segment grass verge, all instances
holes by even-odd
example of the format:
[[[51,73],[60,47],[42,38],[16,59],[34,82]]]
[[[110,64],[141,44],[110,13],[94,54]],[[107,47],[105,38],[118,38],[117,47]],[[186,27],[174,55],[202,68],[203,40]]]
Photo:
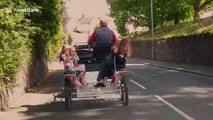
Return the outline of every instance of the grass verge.
[[[198,20],[199,21],[191,21],[178,24],[174,26],[168,26],[159,28],[154,30],[154,39],[164,39],[173,37],[182,36],[187,36],[197,34],[204,33],[208,33],[213,34],[213,16],[206,18]],[[151,35],[151,31],[147,31],[149,32],[146,32],[136,36],[134,36],[135,39],[140,40],[150,40],[152,39]]]

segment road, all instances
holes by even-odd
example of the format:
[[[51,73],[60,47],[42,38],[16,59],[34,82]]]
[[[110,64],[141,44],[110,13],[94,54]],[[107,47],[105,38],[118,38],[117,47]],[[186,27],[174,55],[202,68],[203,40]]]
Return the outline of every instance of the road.
[[[213,89],[213,78],[202,76],[186,73],[168,69],[150,66],[142,65],[141,67],[135,66],[128,67],[129,74],[130,79],[134,80],[141,89],[146,96],[151,96],[152,101],[158,101],[165,104],[157,110],[159,115],[156,119],[158,118],[161,120],[180,120],[184,119],[189,120],[211,120],[213,117],[212,113],[213,111],[213,93],[212,95]]]
[[[6,112],[0,113],[1,120],[56,120],[60,119],[65,120],[136,120],[212,120],[213,116],[213,78],[209,77],[186,73],[164,68],[156,67],[129,61],[127,65],[127,76],[130,98],[129,106],[122,106],[119,101],[117,96],[106,99],[75,99],[73,106],[71,111],[66,111],[64,107],[64,99],[57,99],[55,102],[53,95],[61,92],[63,88],[63,78],[62,76],[63,70],[61,69],[56,70],[49,76],[47,81],[40,87],[38,92],[24,95],[19,100],[15,102],[11,109]]]

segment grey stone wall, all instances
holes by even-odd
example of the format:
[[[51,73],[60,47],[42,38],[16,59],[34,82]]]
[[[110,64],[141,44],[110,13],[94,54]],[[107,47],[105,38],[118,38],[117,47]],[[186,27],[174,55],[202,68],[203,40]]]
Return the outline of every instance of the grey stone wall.
[[[200,65],[209,66],[213,66],[213,35],[211,34],[200,34],[198,35],[186,36],[171,38],[164,40],[166,39],[156,40],[154,41],[155,47],[155,59],[159,61],[182,63]],[[150,59],[151,59],[152,41],[134,41],[132,42],[133,50],[133,57],[137,58]]]

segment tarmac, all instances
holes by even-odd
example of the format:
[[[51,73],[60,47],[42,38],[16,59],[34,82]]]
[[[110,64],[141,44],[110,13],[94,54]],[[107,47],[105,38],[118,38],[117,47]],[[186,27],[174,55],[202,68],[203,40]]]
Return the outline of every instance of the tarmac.
[[[182,64],[179,63],[165,62],[153,60],[151,60],[136,58],[132,58],[127,61],[137,62],[139,63],[148,65],[153,66],[165,68],[179,71],[195,74],[200,75],[211,77],[213,77],[213,66],[204,66],[198,65]]]

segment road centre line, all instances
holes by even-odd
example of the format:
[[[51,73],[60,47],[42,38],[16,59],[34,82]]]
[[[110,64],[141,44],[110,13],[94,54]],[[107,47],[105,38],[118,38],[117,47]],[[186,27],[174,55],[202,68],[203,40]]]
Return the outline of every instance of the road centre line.
[[[194,118],[193,118],[182,111],[167,101],[165,100],[161,97],[157,95],[155,95],[153,96],[162,102],[166,105],[173,109],[173,110],[182,116],[187,120],[194,120]],[[142,85],[131,79],[130,80],[130,81],[141,88],[145,90],[146,89],[148,89]]]
[[[133,64],[126,64],[126,66],[146,66],[145,62],[144,64],[139,63],[135,63]]]
[[[156,98],[171,108],[182,116],[188,120],[194,120],[194,118],[193,118],[182,111],[170,103],[165,100],[161,97],[157,95],[154,95],[155,99]]]
[[[142,85],[131,79],[130,80],[131,82],[135,84],[141,88],[145,90],[146,89],[148,89]]]

